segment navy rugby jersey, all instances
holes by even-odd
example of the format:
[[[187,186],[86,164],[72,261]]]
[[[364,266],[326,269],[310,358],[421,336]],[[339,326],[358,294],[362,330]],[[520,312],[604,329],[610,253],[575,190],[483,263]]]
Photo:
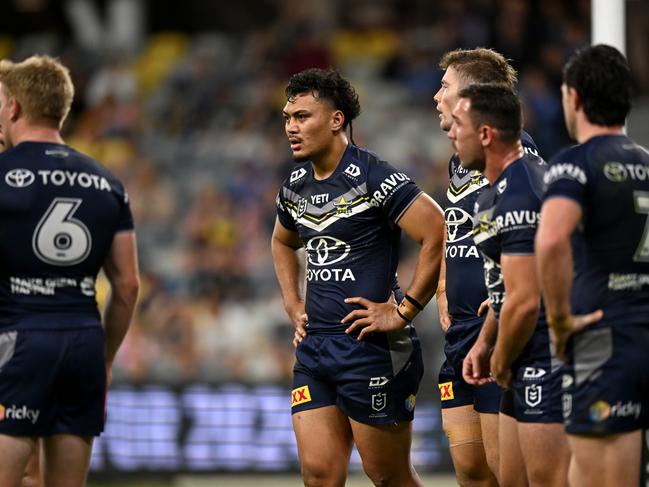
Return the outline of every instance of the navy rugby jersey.
[[[472,233],[473,229],[472,220],[475,203],[481,190],[489,183],[479,171],[472,171],[461,167],[459,158],[456,153],[449,161],[449,173],[450,183],[448,188],[444,213],[447,231],[446,252],[446,292],[450,314],[454,320],[475,319],[479,306],[487,296],[483,276],[483,262],[473,240]],[[521,142],[526,152],[538,156],[538,150],[531,136],[523,131],[521,135]]]
[[[583,314],[602,308],[604,312],[604,322],[614,325],[633,324],[649,325],[649,152],[624,135],[605,135],[591,138],[586,143],[567,149],[554,157],[546,175],[547,189],[544,198],[567,197],[577,202],[583,209],[582,221],[572,236],[573,254],[575,268],[572,292],[572,309],[575,314]]]
[[[311,162],[300,163],[282,184],[277,199],[277,213],[280,223],[289,230],[297,232],[305,247],[307,256],[306,312],[309,320],[309,331],[325,331],[329,333],[343,333],[348,325],[341,324],[341,319],[358,306],[344,303],[344,298],[359,296],[378,302],[386,302],[392,290],[398,293],[396,274],[401,231],[396,223],[421,192],[414,182],[404,173],[397,170],[371,153],[349,144],[333,174],[324,180],[315,180]]]
[[[133,222],[125,190],[115,178],[95,161],[65,145],[35,142],[24,142],[0,155],[0,232],[0,327],[16,329],[47,329],[86,326],[100,326],[95,294],[95,279],[109,251],[115,232],[133,229]]]
[[[484,188],[477,200],[473,220],[474,240],[484,259],[484,278],[490,301],[497,319],[505,299],[504,281],[501,270],[501,255],[534,255],[534,240],[540,217],[541,200],[543,193],[543,176],[547,167],[541,158],[527,153],[524,157],[510,164],[493,184]],[[541,315],[538,322],[542,327],[546,323]]]

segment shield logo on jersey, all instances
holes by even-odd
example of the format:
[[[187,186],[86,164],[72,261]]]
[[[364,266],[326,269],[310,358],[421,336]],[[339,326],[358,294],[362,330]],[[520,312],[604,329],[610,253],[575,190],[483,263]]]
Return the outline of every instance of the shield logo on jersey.
[[[301,198],[298,203],[297,216],[299,218],[303,216],[306,211],[307,205],[307,200],[303,198]]]
[[[28,186],[32,184],[35,180],[35,176],[33,172],[27,169],[20,168],[16,168],[6,173],[5,178],[6,184],[15,188],[23,188]]]
[[[381,411],[386,408],[387,402],[387,393],[376,393],[378,394],[373,394],[371,399],[372,409],[376,411]]]
[[[537,406],[541,403],[542,397],[542,386],[534,384],[536,385],[526,386],[525,389],[525,401],[528,406],[533,408]]]

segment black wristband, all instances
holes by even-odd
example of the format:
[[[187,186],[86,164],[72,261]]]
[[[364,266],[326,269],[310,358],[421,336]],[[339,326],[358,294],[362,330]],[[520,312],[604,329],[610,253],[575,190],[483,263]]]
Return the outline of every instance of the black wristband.
[[[403,315],[399,310],[400,309],[396,308],[396,311],[399,316],[405,321],[408,323],[411,323],[411,320],[410,320]]]
[[[406,293],[405,295],[405,299],[407,300],[416,307],[419,311],[423,311],[424,310],[424,306],[423,306],[415,299],[411,296]]]

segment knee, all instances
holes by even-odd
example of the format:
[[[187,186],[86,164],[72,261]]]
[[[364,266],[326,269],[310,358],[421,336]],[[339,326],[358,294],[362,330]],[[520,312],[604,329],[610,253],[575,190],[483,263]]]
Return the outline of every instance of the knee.
[[[478,485],[496,485],[496,477],[484,459],[473,459],[474,461],[464,463],[460,462],[455,464],[456,474],[456,478],[460,486],[467,487]]]
[[[327,464],[316,458],[315,460],[303,460],[301,463],[301,474],[305,486],[310,487],[317,487],[344,486],[346,481],[347,473],[346,465],[343,467],[336,465]]]
[[[398,469],[388,465],[368,464],[364,463],[363,468],[365,473],[375,487],[387,487],[407,485],[412,485],[412,467]]]

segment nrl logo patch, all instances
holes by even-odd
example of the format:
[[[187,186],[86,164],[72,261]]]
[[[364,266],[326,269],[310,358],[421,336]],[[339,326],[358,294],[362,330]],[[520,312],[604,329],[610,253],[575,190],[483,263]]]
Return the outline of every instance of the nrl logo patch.
[[[307,200],[303,198],[301,198],[298,203],[297,216],[299,218],[303,216],[306,210],[307,206]]]
[[[381,411],[386,408],[387,402],[387,393],[378,393],[372,395],[371,401],[372,409],[376,411]]]

